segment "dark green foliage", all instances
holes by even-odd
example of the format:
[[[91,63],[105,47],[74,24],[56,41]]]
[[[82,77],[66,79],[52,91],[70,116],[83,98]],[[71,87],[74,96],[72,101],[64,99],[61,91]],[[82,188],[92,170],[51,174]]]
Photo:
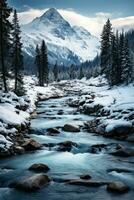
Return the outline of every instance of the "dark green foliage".
[[[35,63],[37,67],[38,74],[39,84],[40,86],[44,86],[45,83],[48,84],[49,74],[48,60],[47,53],[47,48],[44,40],[43,39],[41,46],[41,47],[40,49],[38,45],[37,44],[36,50],[36,54]]]
[[[79,75],[79,79],[82,79],[84,76],[84,74],[82,66],[81,65],[79,72],[80,70]]]
[[[77,78],[75,76],[75,65],[72,64],[69,69],[69,76],[70,80]]]
[[[54,81],[57,81],[58,79],[58,70],[59,72],[57,62],[54,66],[53,71],[54,77]]]
[[[130,56],[130,52],[128,42],[126,39],[124,32],[121,33],[119,38],[118,32],[115,34],[113,34],[112,30],[112,26],[110,22],[110,20],[108,20],[106,24],[105,26],[104,24],[103,32],[101,38],[101,71],[103,75],[104,73],[110,85],[111,86],[121,84],[126,84],[130,83],[132,79],[131,74],[132,76],[132,65]]]
[[[105,73],[107,78],[109,79],[109,69],[111,66],[111,46],[113,34],[112,31],[112,25],[109,19],[108,19],[105,25],[104,26],[103,31],[101,37],[101,72],[102,74]]]
[[[9,63],[8,61],[9,57],[10,43],[10,39],[11,23],[9,22],[9,18],[12,10],[11,9],[8,5],[6,0],[0,0],[0,70],[2,74],[2,78],[4,86],[4,89],[7,93],[7,80],[6,82],[7,70],[8,70],[7,67]]]
[[[23,60],[22,47],[21,38],[20,34],[21,34],[19,23],[16,10],[14,10],[13,21],[13,26],[12,24],[13,29],[12,34],[12,66],[15,76],[15,93],[20,96],[20,95],[24,95],[23,80]]]

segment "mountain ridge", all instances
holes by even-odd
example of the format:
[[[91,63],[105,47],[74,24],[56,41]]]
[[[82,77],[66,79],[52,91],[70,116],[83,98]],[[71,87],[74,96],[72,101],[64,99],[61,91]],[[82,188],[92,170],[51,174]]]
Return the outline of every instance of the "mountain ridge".
[[[46,43],[48,48],[48,54],[49,62],[53,64],[58,60],[59,64],[65,64],[63,65],[74,64],[79,64],[84,61],[93,59],[99,52],[99,39],[96,37],[90,34],[85,28],[76,26],[71,26],[70,23],[65,20],[55,8],[51,8],[45,12],[42,16],[36,18],[31,22],[27,24],[22,26],[22,40],[24,47],[24,52],[27,56],[34,57],[36,45],[41,43],[42,40],[45,40]]]

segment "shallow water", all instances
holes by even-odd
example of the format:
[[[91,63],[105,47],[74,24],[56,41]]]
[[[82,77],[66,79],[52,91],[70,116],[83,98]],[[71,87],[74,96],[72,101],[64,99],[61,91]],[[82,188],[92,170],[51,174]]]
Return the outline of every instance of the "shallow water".
[[[76,108],[69,107],[66,102],[70,96],[58,99],[53,99],[39,103],[37,110],[38,116],[31,121],[31,137],[34,138],[43,144],[55,144],[55,147],[49,148],[45,147],[41,150],[23,155],[0,160],[0,181],[0,200],[26,200],[30,199],[35,200],[44,200],[42,199],[51,200],[77,200],[82,199],[87,200],[91,199],[98,200],[104,200],[106,199],[111,200],[115,199],[116,200],[122,199],[127,200],[133,200],[134,194],[134,160],[132,157],[128,158],[123,158],[115,157],[107,153],[106,151],[97,153],[90,153],[89,149],[92,144],[102,144],[121,143],[126,146],[133,146],[131,144],[110,139],[89,133],[83,130],[79,133],[64,132],[61,127],[66,123],[70,123],[82,125],[86,121],[92,119],[92,117],[85,115],[79,113]],[[79,178],[80,175],[85,174],[90,174],[93,180],[102,180],[107,181],[120,180],[127,184],[131,189],[128,193],[121,195],[113,194],[106,192],[106,185],[98,188],[79,186],[74,186],[63,183],[52,181],[50,185],[34,193],[25,193],[8,188],[9,183],[24,176],[32,175],[30,174],[34,173],[27,170],[33,163],[46,163],[51,169],[47,174],[55,180],[59,178]],[[70,152],[59,152],[56,148],[56,144],[62,141],[71,141],[76,142],[78,146],[73,148]],[[61,133],[56,136],[50,136],[45,133],[47,133],[46,128],[59,127]],[[110,172],[106,171],[112,168],[118,168],[129,169],[131,173],[118,173],[114,171]],[[63,110],[63,115],[58,114],[59,110]]]

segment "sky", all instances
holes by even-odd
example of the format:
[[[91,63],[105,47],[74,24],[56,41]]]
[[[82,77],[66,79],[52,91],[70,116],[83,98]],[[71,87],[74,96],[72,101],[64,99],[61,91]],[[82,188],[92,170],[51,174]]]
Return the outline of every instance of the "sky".
[[[47,9],[52,8],[52,7],[57,8],[60,13],[71,25],[75,25],[82,26],[88,30],[93,34],[97,36],[99,36],[102,30],[104,24],[108,17],[109,18],[110,18],[112,23],[115,28],[117,28],[117,27],[122,29],[122,27],[128,29],[128,27],[134,27],[134,0],[8,0],[9,4],[15,8],[16,8],[19,13],[20,24],[24,24],[28,23],[31,21],[36,17],[41,16]]]

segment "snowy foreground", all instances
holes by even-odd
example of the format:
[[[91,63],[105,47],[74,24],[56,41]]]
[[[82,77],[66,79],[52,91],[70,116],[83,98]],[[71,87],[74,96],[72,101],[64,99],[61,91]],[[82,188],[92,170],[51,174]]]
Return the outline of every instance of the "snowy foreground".
[[[108,136],[112,136],[121,139],[134,140],[133,134],[134,124],[134,85],[115,87],[110,89],[105,79],[101,77],[96,78],[88,80],[84,79],[81,80],[63,81],[56,83],[49,84],[49,86],[41,87],[36,86],[36,79],[29,77],[25,77],[25,87],[27,92],[26,96],[22,97],[18,97],[12,92],[6,93],[0,92],[0,155],[8,155],[11,148],[18,143],[16,138],[22,136],[28,131],[30,117],[34,112],[36,108],[36,103],[40,100],[45,100],[51,98],[55,98],[64,96],[71,92],[79,94],[77,98],[70,98],[69,102],[70,106],[78,107],[79,110],[84,113],[90,115],[94,115],[97,117],[92,121],[87,122],[86,125],[90,132],[94,132]]]

